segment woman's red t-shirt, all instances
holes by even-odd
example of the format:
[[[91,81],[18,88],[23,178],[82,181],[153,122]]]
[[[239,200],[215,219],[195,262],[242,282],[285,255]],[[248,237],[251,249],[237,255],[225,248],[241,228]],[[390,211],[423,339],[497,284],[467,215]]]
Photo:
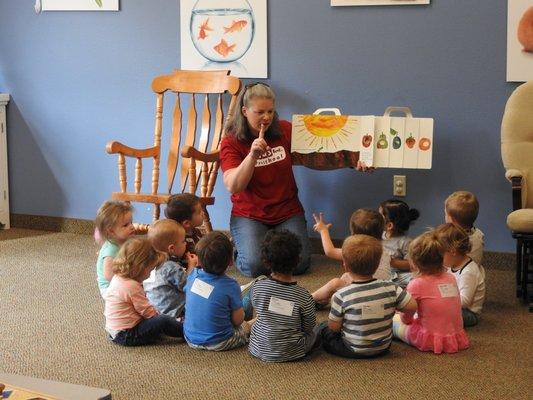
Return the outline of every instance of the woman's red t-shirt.
[[[271,149],[257,160],[254,172],[248,185],[244,191],[230,196],[233,204],[232,216],[246,217],[268,224],[276,225],[295,215],[303,214],[304,210],[298,198],[298,192],[293,173],[291,155],[291,124],[287,121],[280,121],[281,138],[266,140]],[[250,151],[252,140],[243,143],[232,136],[225,136],[221,143],[221,168],[223,172],[238,167]]]

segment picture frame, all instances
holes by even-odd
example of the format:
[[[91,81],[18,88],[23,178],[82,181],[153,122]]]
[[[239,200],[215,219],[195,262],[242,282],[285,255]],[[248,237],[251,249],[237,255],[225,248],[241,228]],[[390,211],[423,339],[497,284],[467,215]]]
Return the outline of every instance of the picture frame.
[[[523,82],[533,80],[533,0],[508,0],[507,29],[507,57],[506,82]]]
[[[202,3],[195,0],[180,0],[180,53],[181,69],[192,70],[214,70],[229,69],[233,75],[242,78],[249,78],[262,79],[268,78],[268,67],[267,0],[219,0],[219,8],[214,9],[205,7]]]
[[[35,8],[37,12],[44,11],[119,11],[119,0],[38,0],[36,3]]]
[[[375,6],[398,5],[425,5],[430,4],[430,0],[331,0],[331,7],[338,6]]]

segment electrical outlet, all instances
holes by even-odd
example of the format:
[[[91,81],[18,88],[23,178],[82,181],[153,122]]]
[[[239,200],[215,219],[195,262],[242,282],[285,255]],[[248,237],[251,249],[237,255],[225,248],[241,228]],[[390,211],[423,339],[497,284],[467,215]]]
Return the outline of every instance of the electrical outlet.
[[[393,178],[393,196],[397,196],[404,197],[406,196],[406,176],[402,175],[394,175]]]

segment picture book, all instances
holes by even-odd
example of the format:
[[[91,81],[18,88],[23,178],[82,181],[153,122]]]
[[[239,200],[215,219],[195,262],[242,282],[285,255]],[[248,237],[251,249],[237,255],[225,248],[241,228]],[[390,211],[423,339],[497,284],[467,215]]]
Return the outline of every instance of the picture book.
[[[414,118],[409,107],[388,107],[383,116],[365,115],[361,116],[343,115],[335,108],[320,109],[309,115],[292,115],[292,132],[291,153],[294,165],[302,165],[316,169],[332,169],[356,166],[359,159],[369,166],[383,168],[401,168],[430,169],[432,165],[433,133],[433,118]],[[406,116],[391,116],[392,113],[402,113]],[[325,114],[327,111],[334,114]]]

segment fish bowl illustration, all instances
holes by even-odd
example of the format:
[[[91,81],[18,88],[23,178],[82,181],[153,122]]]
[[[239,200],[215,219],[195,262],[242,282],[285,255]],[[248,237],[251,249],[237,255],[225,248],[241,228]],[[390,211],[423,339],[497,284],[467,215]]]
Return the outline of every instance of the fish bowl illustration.
[[[200,54],[207,59],[214,62],[230,62],[240,59],[249,49],[253,40],[255,27],[253,11],[247,0],[198,0],[192,8],[190,23],[190,33],[193,44]]]

